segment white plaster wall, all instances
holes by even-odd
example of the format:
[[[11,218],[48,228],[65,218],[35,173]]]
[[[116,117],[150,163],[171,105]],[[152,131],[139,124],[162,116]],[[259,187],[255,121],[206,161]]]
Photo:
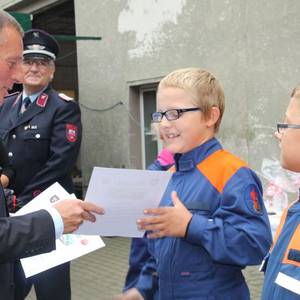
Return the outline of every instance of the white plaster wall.
[[[213,72],[222,82],[226,96],[226,110],[219,136],[226,148],[246,159],[255,170],[259,171],[263,157],[278,157],[278,147],[273,137],[276,122],[281,120],[292,88],[300,79],[298,63],[300,54],[300,25],[298,21],[299,1],[295,0],[282,1],[278,0],[133,0],[75,0],[75,12],[77,36],[102,36],[102,41],[78,41],[79,98],[82,105],[82,115],[84,126],[84,135],[82,149],[82,162],[85,184],[88,179],[93,165],[120,167],[132,167],[129,139],[131,133],[129,129],[130,117],[127,110],[129,103],[129,87],[132,83],[147,82],[162,77],[174,69],[191,66],[203,67]],[[108,111],[98,111],[119,102],[123,102],[125,106],[118,106]],[[0,1],[0,6],[5,7],[18,1]]]

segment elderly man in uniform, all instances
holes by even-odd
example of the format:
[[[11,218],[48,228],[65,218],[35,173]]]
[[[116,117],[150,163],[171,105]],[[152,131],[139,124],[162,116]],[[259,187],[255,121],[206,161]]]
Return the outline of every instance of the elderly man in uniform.
[[[0,183],[0,299],[11,300],[16,299],[16,294],[21,290],[15,288],[14,281],[14,265],[19,264],[18,259],[24,257],[35,255],[45,252],[51,251],[55,249],[55,238],[59,238],[62,233],[69,233],[77,229],[83,220],[95,221],[95,217],[89,212],[103,213],[103,210],[91,203],[85,202],[78,200],[63,200],[57,203],[52,207],[9,219],[2,186]],[[14,82],[19,82],[22,78],[21,66],[22,54],[22,38],[23,32],[20,26],[15,19],[5,12],[0,11],[0,102],[7,93],[7,90],[11,88]],[[0,117],[0,125],[2,120]],[[1,130],[1,134],[5,133]],[[22,170],[26,172],[30,170]]]
[[[71,194],[73,190],[71,172],[75,164],[80,148],[82,130],[80,116],[80,110],[77,102],[63,94],[58,93],[50,86],[55,70],[55,60],[59,52],[59,46],[54,37],[42,30],[33,29],[25,32],[23,40],[24,45],[23,58],[23,91],[6,97],[0,113],[0,135],[7,149],[12,165],[16,172],[15,178],[10,186],[15,192],[17,197],[17,209],[27,203],[41,192],[57,181]],[[70,276],[70,264],[66,263],[27,279],[27,293],[30,289],[33,282],[38,300],[59,299],[66,300],[71,299]]]

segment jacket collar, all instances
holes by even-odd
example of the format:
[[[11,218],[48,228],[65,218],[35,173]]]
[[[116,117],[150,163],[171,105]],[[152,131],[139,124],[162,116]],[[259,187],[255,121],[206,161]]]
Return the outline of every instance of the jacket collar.
[[[210,155],[216,151],[222,149],[222,147],[218,140],[216,138],[212,138],[203,144],[199,146],[184,154],[175,154],[175,163],[176,171],[188,171],[196,167],[199,163],[205,159]]]

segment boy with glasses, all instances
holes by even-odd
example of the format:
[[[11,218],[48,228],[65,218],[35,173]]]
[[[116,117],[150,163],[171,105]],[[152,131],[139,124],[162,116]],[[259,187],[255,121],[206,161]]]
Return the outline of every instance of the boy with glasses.
[[[271,242],[271,234],[267,214],[262,201],[262,187],[258,178],[245,162],[222,148],[215,136],[219,128],[224,110],[224,92],[217,79],[207,71],[195,68],[176,70],[163,78],[158,87],[157,100],[157,112],[152,114],[152,121],[158,123],[159,131],[166,145],[174,151],[175,165],[170,170],[173,175],[158,208],[147,208],[144,212],[146,217],[137,221],[138,227],[148,232],[148,250],[151,255],[145,264],[136,286],[114,299],[162,299],[166,300],[177,299],[202,299],[245,300],[250,299],[249,291],[241,271],[248,265],[256,265],[261,262]]]
[[[300,198],[291,204],[284,212],[277,230],[272,247],[263,265],[263,271],[265,271],[265,277],[262,295],[262,300],[271,300],[276,299],[287,300],[300,299],[300,210]],[[284,123],[277,124],[277,131],[275,134],[280,144],[281,152],[281,164],[283,168],[296,172],[300,172],[300,83],[292,92],[290,102],[286,111]]]

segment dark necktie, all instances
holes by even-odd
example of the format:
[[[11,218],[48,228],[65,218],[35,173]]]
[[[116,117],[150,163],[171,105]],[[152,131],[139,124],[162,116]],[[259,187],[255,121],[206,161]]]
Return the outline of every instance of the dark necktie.
[[[31,103],[31,101],[29,97],[27,97],[23,100],[21,108],[21,113],[24,113],[27,109]]]

